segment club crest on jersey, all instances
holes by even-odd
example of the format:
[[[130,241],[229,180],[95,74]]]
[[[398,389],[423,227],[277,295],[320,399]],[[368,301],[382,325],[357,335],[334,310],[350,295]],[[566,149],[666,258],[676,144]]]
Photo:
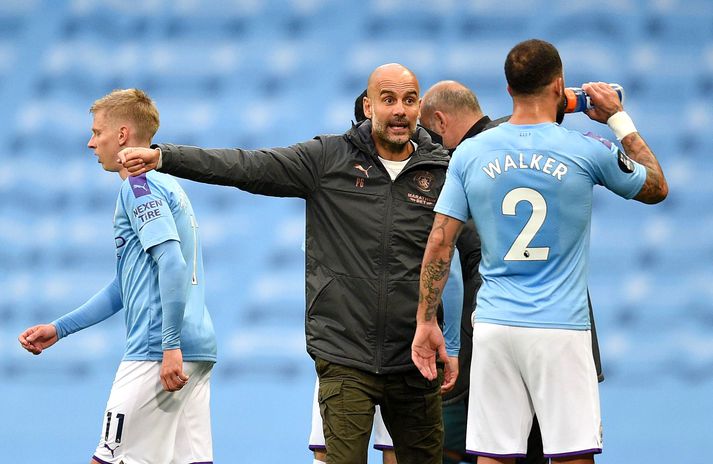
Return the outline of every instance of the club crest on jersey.
[[[432,173],[426,171],[422,171],[416,173],[413,178],[417,188],[423,192],[427,193],[431,191],[435,177]]]
[[[612,149],[612,142],[596,134],[591,132],[588,132],[584,134],[584,135],[599,141],[609,149]]]
[[[134,177],[129,177],[129,184],[136,199],[142,196],[151,194],[151,193],[145,173],[141,175]]]

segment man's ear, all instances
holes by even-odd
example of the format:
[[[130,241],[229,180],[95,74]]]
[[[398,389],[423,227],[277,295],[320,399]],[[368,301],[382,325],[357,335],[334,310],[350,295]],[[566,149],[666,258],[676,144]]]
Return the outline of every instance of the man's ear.
[[[448,120],[446,114],[441,111],[435,111],[433,117],[435,128],[439,134],[443,135],[444,134],[448,124]]]
[[[371,119],[372,115],[372,111],[371,102],[368,96],[363,98],[363,108],[365,116],[367,119]]]
[[[564,90],[564,80],[562,76],[558,76],[553,82],[555,94],[558,98],[558,99],[562,97],[562,94]]]
[[[124,146],[128,141],[129,135],[129,131],[130,133],[128,126],[121,126],[119,130],[118,137],[118,141],[120,146]]]

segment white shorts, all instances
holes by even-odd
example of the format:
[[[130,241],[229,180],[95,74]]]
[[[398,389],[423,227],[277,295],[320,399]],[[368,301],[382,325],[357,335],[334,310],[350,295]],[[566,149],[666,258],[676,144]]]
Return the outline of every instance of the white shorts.
[[[597,376],[592,354],[591,336],[590,331],[518,327],[476,322],[473,331],[473,355],[471,363],[469,405],[467,426],[466,449],[469,453],[492,457],[526,457],[527,439],[531,428],[533,415],[537,415],[541,430],[545,457],[553,458],[602,452],[602,433]]]
[[[317,379],[314,392],[312,414],[312,426],[309,441],[309,449],[313,451],[322,451],[326,450],[325,440],[323,430],[323,424],[318,401],[319,379]],[[373,429],[374,443],[374,449],[387,450],[393,449],[393,443],[381,416],[380,407],[376,404]]]
[[[167,392],[163,390],[160,380],[161,361],[122,361],[118,369],[103,418],[100,440],[93,458],[100,463],[122,464],[151,463],[182,464],[191,463],[211,463],[213,459],[210,417],[210,376],[214,362],[184,362],[184,371],[189,377],[188,383],[178,392]]]

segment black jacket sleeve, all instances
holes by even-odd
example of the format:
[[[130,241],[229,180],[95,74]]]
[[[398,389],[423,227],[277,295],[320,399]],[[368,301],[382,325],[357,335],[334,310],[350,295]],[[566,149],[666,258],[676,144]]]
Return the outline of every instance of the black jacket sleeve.
[[[228,149],[204,149],[196,147],[167,144],[154,145],[162,150],[162,163],[160,171],[183,178],[199,182],[237,187],[248,192],[272,196],[291,197],[307,197],[318,188],[323,168],[324,152],[322,140],[318,138],[288,147],[256,150]]]
[[[456,243],[460,255],[464,277],[464,281],[480,279],[479,272],[479,266],[481,258],[481,247],[480,238],[472,220],[468,220],[464,225]]]

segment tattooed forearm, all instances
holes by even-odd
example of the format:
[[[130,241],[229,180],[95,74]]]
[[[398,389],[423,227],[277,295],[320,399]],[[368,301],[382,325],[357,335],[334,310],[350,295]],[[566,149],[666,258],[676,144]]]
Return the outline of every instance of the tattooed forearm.
[[[429,246],[446,247],[451,259],[453,255],[456,247],[456,241],[462,230],[463,222],[453,220],[449,217],[440,215],[435,220],[428,240],[430,244]],[[450,222],[456,222],[457,227],[455,236],[449,236],[446,228],[449,227]]]
[[[448,216],[436,213],[433,226],[429,236],[421,268],[419,298],[419,307],[417,313],[417,321],[424,322],[434,321],[435,315],[440,303],[444,287],[449,275],[451,262],[454,253],[456,240],[462,228],[463,223]]]
[[[438,245],[442,246],[446,245],[445,238],[446,240],[446,227],[451,219],[447,216],[443,216],[438,219],[434,222],[430,237],[429,238],[435,241]],[[452,248],[454,245],[454,241],[449,244]]]
[[[424,316],[426,321],[432,320],[435,315],[441,299],[442,291],[445,284],[440,282],[448,275],[450,268],[450,260],[437,259],[426,264],[422,267],[421,278],[421,291],[419,297],[419,303],[426,303],[426,312]]]
[[[665,184],[665,180],[661,171],[657,171],[646,165],[647,173],[647,179],[639,193],[635,198],[645,203],[657,203],[663,200],[667,196],[663,192]]]
[[[634,199],[646,203],[657,203],[663,200],[667,196],[668,190],[668,186],[661,168],[654,154],[637,131],[624,137],[621,142],[627,155],[644,166],[647,171],[647,175],[646,180],[641,190]]]

